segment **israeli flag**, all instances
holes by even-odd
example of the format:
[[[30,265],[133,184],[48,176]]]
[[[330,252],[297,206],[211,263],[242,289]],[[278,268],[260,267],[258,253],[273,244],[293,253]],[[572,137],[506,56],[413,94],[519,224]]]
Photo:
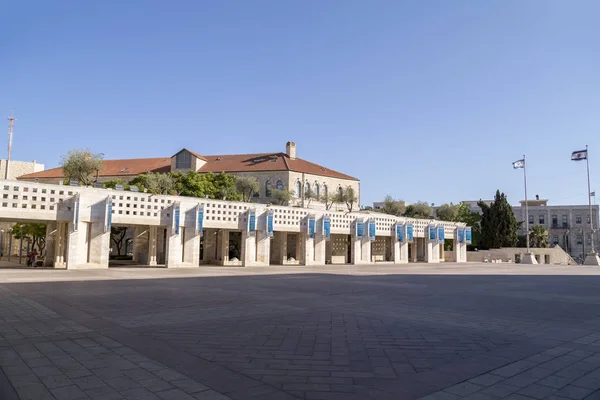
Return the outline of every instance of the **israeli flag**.
[[[585,150],[575,151],[572,153],[571,160],[576,161],[582,160],[586,160],[587,158],[587,149]]]
[[[524,168],[525,164],[525,160],[523,159],[519,160],[518,160],[512,163],[514,169],[523,168]]]

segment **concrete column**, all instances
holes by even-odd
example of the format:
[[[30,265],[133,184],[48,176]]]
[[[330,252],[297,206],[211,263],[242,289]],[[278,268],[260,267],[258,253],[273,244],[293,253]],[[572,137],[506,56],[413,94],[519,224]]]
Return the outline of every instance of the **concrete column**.
[[[78,232],[82,235],[88,235],[87,239],[89,242],[89,251],[87,263],[92,268],[109,268],[110,238],[110,231],[104,232],[105,227],[103,221],[95,221],[93,222],[84,224],[89,231],[87,232]]]
[[[256,232],[256,261],[258,265],[268,266],[270,263],[270,258],[271,238],[267,234],[267,230],[260,230]]]
[[[351,264],[356,265],[357,265],[362,263],[362,238],[358,238],[353,235],[351,237],[351,261],[350,259]]]
[[[134,226],[133,229],[133,261],[137,264],[145,265],[148,264],[148,234],[149,228],[146,226]]]
[[[408,243],[404,242],[401,242],[394,240],[392,242],[392,254],[394,263],[400,264],[404,264],[408,263]]]
[[[326,261],[326,254],[327,242],[326,238],[322,233],[316,232],[313,240],[314,246],[313,253],[314,251],[314,261],[315,265],[325,265]]]
[[[368,238],[367,236],[364,236],[362,241],[361,242],[361,263],[365,264],[369,264],[373,263],[372,258],[372,247],[371,242]]]
[[[444,248],[445,242],[440,242],[438,246],[439,250],[439,258],[440,262],[441,262],[445,261],[445,257]]]
[[[195,226],[187,226],[183,234],[184,235],[183,252],[183,265],[191,267],[199,267],[200,261],[200,236],[196,234]]]
[[[251,266],[256,265],[257,249],[257,232],[247,232],[245,229],[242,233],[242,244],[241,253],[242,266]]]
[[[218,232],[218,244],[219,264],[224,265],[229,259],[229,230],[223,229]]]
[[[316,265],[317,263],[315,260],[315,238],[311,238],[309,234],[305,233],[299,233],[302,242],[303,252],[303,260],[304,265]]]
[[[429,240],[426,237],[425,242],[425,261],[428,263],[439,263],[439,244],[437,241],[433,242]]]
[[[282,265],[286,263],[288,258],[287,255],[287,248],[288,236],[287,232],[281,232],[280,235],[280,244],[279,242],[280,248],[280,260]]]
[[[46,230],[46,243],[45,252],[46,250],[44,265],[46,267],[50,267],[54,266],[56,250],[56,238],[57,224],[54,220],[47,223]]]
[[[467,262],[467,247],[466,243],[459,243],[458,235],[458,231],[459,230],[455,229],[454,234],[454,261],[457,262]]]
[[[147,264],[150,266],[157,266],[158,240],[158,226],[150,226],[148,229],[148,244],[147,251],[148,249],[147,258]]]
[[[54,244],[55,244],[54,259],[54,268],[67,268],[67,257],[66,257],[68,249],[67,236],[66,230],[68,225],[64,222],[56,222],[56,230]]]
[[[177,267],[182,264],[182,254],[183,250],[182,239],[182,228],[180,227],[178,235],[175,230],[170,223],[167,229],[167,237],[165,261],[165,265],[170,268]]]

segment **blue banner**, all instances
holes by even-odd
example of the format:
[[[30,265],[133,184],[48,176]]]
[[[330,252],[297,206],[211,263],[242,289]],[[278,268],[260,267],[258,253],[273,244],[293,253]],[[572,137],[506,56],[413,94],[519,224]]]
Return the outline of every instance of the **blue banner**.
[[[178,208],[177,207],[174,211],[174,218],[175,228],[174,226],[175,234],[177,234],[178,236],[180,229],[180,225],[179,227],[180,221],[180,209]]]
[[[271,211],[269,211],[267,215],[267,234],[269,237],[273,237],[274,233],[274,229],[273,225],[274,223],[274,219],[273,212]]]
[[[199,207],[198,206],[197,221],[197,235],[202,235],[203,231],[203,222],[204,212],[203,208]]]
[[[375,220],[371,219],[368,223],[368,230],[369,240],[375,240],[376,236],[376,225]]]
[[[330,232],[331,226],[330,218],[328,216],[324,216],[323,219],[323,235],[327,238],[325,239],[330,240],[331,236],[331,230]]]
[[[458,228],[458,233],[457,231],[458,237],[459,244],[460,243],[465,243],[465,229],[463,228]]]
[[[407,237],[408,241],[412,242],[414,239],[413,226],[414,225],[411,224],[407,225]]]
[[[401,224],[397,224],[396,227],[396,235],[397,241],[402,242],[406,241],[405,240],[404,227],[405,226]]]
[[[362,221],[357,221],[356,226],[356,237],[358,238],[362,238],[364,234],[364,222]]]
[[[438,241],[440,242],[444,242],[445,240],[445,230],[443,226],[438,226]]]
[[[435,241],[436,239],[436,228],[432,226],[430,226],[428,227],[429,233],[429,240],[431,241]]]
[[[112,215],[113,205],[111,200],[109,199],[107,210],[107,231],[109,231],[111,230],[112,222]]]
[[[250,210],[249,212],[248,223],[248,232],[255,232],[256,228],[256,214],[254,210]]]
[[[467,227],[465,231],[466,241],[467,244],[471,244],[472,242],[472,231],[471,227]]]
[[[308,221],[308,234],[310,238],[314,238],[315,236],[315,219],[314,217],[310,217]]]

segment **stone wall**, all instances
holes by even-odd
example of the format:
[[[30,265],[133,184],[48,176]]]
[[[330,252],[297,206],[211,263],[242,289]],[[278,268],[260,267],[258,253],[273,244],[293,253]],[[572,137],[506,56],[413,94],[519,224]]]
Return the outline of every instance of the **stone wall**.
[[[496,249],[473,251],[467,252],[467,262],[492,262],[492,260],[500,260],[503,262],[515,262],[525,254],[526,250],[525,248],[504,248],[500,249]],[[571,257],[559,246],[556,246],[552,248],[532,248],[531,251],[533,253],[540,264],[551,264],[570,265],[574,263]]]
[[[16,179],[20,176],[36,172],[44,171],[44,164],[36,163],[36,161],[28,162],[11,160],[9,164],[9,172],[8,179]],[[7,160],[3,159],[0,162],[0,179],[4,179],[7,165]]]

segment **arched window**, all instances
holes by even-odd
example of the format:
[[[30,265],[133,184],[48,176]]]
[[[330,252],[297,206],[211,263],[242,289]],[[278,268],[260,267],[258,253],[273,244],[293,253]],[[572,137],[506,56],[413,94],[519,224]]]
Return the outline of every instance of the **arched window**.
[[[282,180],[278,180],[276,183],[276,189],[280,191],[283,191],[284,189],[284,184]]]
[[[328,189],[326,184],[323,184],[322,189],[322,194],[323,198],[326,198],[328,193]]]
[[[316,182],[315,182],[313,188],[315,200],[319,198],[319,184]]]
[[[270,180],[267,180],[266,184],[265,182],[265,196],[267,197],[271,197],[272,195],[272,185]]]
[[[309,197],[311,193],[310,192],[310,185],[307,181],[304,186],[305,199]]]
[[[300,181],[297,181],[296,184],[296,197],[299,198],[301,197],[301,185]]]

